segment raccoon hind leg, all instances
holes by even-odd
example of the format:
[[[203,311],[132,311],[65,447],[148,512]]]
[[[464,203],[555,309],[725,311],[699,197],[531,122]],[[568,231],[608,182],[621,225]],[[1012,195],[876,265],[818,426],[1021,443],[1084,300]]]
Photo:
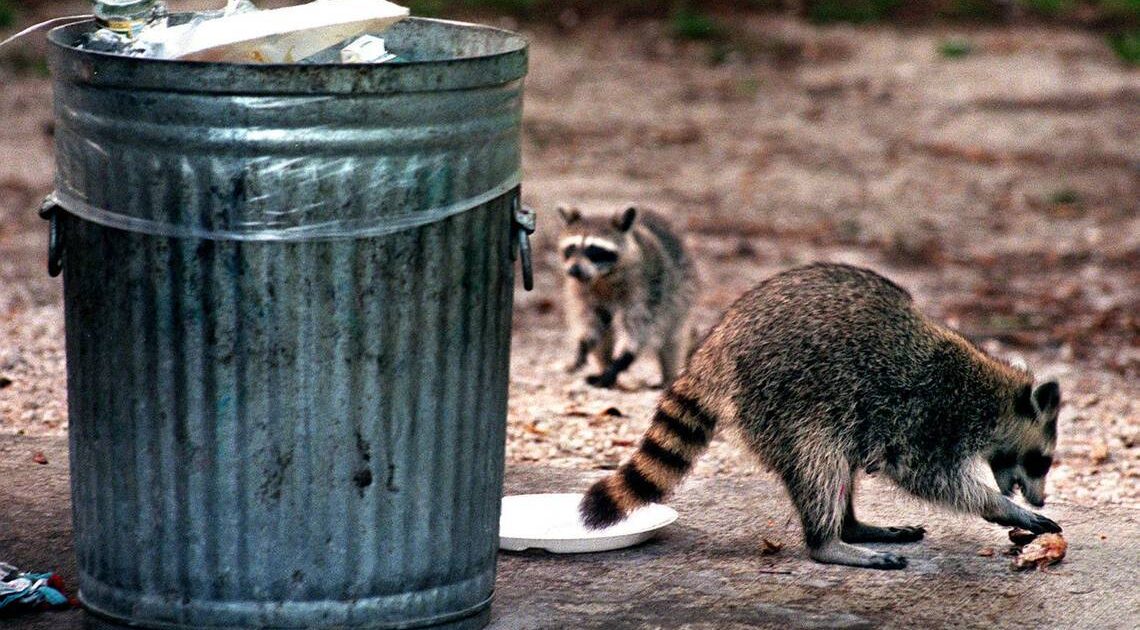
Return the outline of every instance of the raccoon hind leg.
[[[879,569],[900,569],[906,567],[907,559],[896,554],[879,552],[849,544],[840,538],[852,479],[849,465],[840,457],[818,457],[800,458],[796,461],[789,461],[781,472],[790,495],[800,515],[810,557],[820,563]],[[811,462],[810,471],[804,468],[804,462]]]
[[[575,304],[568,312],[569,325],[576,339],[575,359],[564,368],[567,373],[575,373],[587,364],[589,357],[593,357],[601,370],[606,370],[613,360],[614,334],[612,323],[613,317],[608,309],[600,307],[590,308],[581,304]]]
[[[875,551],[847,543],[837,539],[833,539],[810,551],[812,559],[825,564],[835,564],[855,567],[888,570],[904,569],[907,565],[907,559],[900,555]]]
[[[846,507],[841,530],[841,540],[848,543],[864,543],[873,542],[896,543],[906,543],[919,541],[924,537],[925,531],[924,526],[877,526],[861,522],[856,517],[853,504],[855,491],[855,478],[852,474],[852,480],[847,493]]]
[[[670,383],[674,380],[685,358],[686,349],[683,344],[676,343],[676,340],[667,339],[662,343],[658,352],[658,356],[661,375],[661,388],[668,387]]]

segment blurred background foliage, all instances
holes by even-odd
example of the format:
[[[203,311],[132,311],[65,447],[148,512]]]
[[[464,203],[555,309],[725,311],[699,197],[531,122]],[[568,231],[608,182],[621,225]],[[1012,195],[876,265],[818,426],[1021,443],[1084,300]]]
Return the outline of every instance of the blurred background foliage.
[[[609,14],[621,17],[655,17],[669,20],[671,33],[677,38],[704,41],[722,41],[729,35],[725,15],[735,11],[774,11],[795,14],[817,24],[869,24],[876,23],[919,24],[940,21],[985,23],[1039,22],[1078,25],[1103,31],[1106,43],[1124,62],[1140,65],[1140,0],[726,0],[404,0],[416,15],[448,17],[480,12],[493,13],[531,22],[576,20],[598,14]],[[941,52],[948,57],[964,56],[970,52],[967,47],[950,44]]]
[[[11,0],[0,0],[0,29],[6,28],[11,26],[15,23],[16,15],[16,10],[14,4]]]
[[[629,16],[679,16],[701,22],[707,14],[733,10],[757,10],[795,12],[817,23],[849,22],[862,23],[885,21],[919,22],[940,19],[960,19],[989,21],[1019,19],[1059,20],[1098,26],[1140,25],[1140,0],[405,0],[404,4],[420,15],[446,15],[475,10],[488,11],[524,19],[541,19],[555,17],[569,10],[584,15],[606,12]],[[705,33],[699,26],[694,32]]]
[[[667,20],[670,33],[678,39],[710,42],[723,48],[731,37],[731,14],[742,11],[791,13],[817,24],[871,24],[882,23],[908,25],[938,22],[965,22],[985,24],[1022,23],[1028,22],[1057,23],[1094,29],[1103,33],[1106,44],[1121,60],[1134,65],[1140,64],[1140,0],[395,0],[409,7],[414,15],[433,17],[464,17],[483,14],[498,15],[529,23],[550,23],[564,26],[596,15],[607,15],[619,18],[656,18]],[[54,14],[51,0],[0,0],[0,31],[8,30],[23,21],[21,13]],[[950,41],[939,52],[948,59],[970,54],[969,46]],[[263,1],[260,6],[279,4],[272,1]]]
[[[679,29],[698,38],[708,37],[710,30],[715,30],[715,21],[709,16],[734,10],[792,12],[817,23],[925,22],[939,19],[993,21],[1034,19],[1084,24],[1089,26],[1115,28],[1140,26],[1140,0],[395,0],[421,16],[444,16],[483,12],[505,15],[524,20],[555,19],[569,11],[585,16],[603,13],[616,14],[623,17],[669,17],[684,25]],[[14,24],[21,8],[52,6],[51,0],[0,0],[0,29]],[[280,4],[272,1],[257,4]]]

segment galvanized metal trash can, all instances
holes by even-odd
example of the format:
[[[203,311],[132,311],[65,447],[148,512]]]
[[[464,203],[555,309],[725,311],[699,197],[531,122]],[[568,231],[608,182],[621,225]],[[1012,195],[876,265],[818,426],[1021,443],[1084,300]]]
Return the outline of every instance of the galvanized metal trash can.
[[[505,30],[411,18],[387,32],[387,44],[407,62],[382,65],[226,65],[150,60],[85,52],[74,47],[90,22],[51,32],[58,178],[52,206],[53,267],[63,266],[66,317],[73,499],[80,600],[103,621],[159,628],[223,627],[338,628],[481,627],[488,619],[494,576],[502,479],[513,275],[512,245],[527,244],[517,214],[521,81],[526,69],[526,42]]]

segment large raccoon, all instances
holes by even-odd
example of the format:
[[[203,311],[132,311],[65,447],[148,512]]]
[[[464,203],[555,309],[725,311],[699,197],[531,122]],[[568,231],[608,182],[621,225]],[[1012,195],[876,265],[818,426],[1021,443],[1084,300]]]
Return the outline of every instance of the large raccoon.
[[[594,529],[618,522],[638,506],[661,500],[678,484],[707,445],[718,423],[734,429],[745,446],[780,475],[799,513],[811,557],[819,562],[888,569],[906,567],[906,558],[850,545],[857,542],[909,542],[923,538],[923,527],[879,527],[856,520],[853,500],[857,473],[879,471],[911,494],[1004,525],[1024,528],[1037,533],[1062,531],[1054,521],[1020,507],[1008,498],[1018,486],[1027,502],[1039,507],[1045,503],[1044,485],[1055,448],[1060,389],[1053,380],[1035,386],[1032,375],[988,356],[958,334],[927,319],[914,308],[909,292],[870,270],[838,264],[815,264],[778,274],[750,290],[732,306],[695,351],[683,372],[661,396],[653,420],[637,451],[616,473],[590,487],[580,507],[583,522]]]
[[[586,378],[589,384],[601,387],[612,387],[620,373],[626,370],[640,353],[648,351],[657,353],[663,384],[671,382],[691,349],[693,337],[689,322],[689,311],[699,289],[696,270],[685,252],[682,242],[665,219],[654,212],[628,207],[610,216],[587,216],[575,209],[558,207],[565,224],[558,244],[565,268],[565,305],[568,324],[575,343],[575,357],[568,370],[573,372],[583,367],[592,354],[601,371]]]

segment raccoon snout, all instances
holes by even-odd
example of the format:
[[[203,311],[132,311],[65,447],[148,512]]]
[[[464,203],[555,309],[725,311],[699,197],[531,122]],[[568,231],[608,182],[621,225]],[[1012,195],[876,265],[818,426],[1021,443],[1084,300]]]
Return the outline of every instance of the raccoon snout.
[[[581,265],[576,263],[570,266],[567,272],[570,276],[581,282],[589,281],[589,274]]]
[[[1002,493],[1011,496],[1013,489],[1017,490],[1026,502],[1035,507],[1040,508],[1045,505],[1046,495],[1042,492],[1033,488],[1031,485],[1020,481],[1015,481],[1009,493]]]
[[[1022,487],[1022,497],[1031,505],[1038,508],[1044,507],[1047,498],[1045,494],[1032,491]]]

